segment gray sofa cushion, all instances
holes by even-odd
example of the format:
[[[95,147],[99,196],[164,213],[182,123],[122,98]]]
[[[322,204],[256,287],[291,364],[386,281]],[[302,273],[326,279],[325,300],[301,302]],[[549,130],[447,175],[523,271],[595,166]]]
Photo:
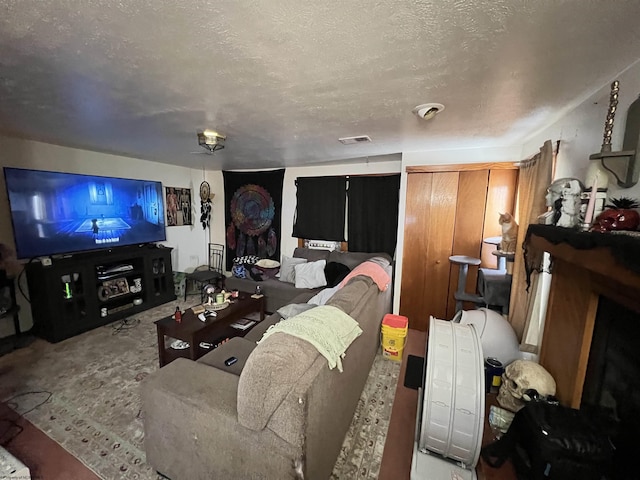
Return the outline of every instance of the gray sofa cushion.
[[[264,428],[276,409],[295,386],[299,380],[312,365],[319,353],[311,344],[299,338],[281,333],[277,333],[268,337],[257,346],[249,357],[239,378],[237,402],[238,420],[240,424],[247,428],[258,431]]]
[[[315,249],[303,248],[297,247],[294,251],[293,257],[298,258],[303,258],[310,262],[321,260],[327,261],[330,254],[329,250]]]
[[[340,289],[327,301],[326,305],[330,305],[338,308],[348,314],[350,314],[357,305],[359,300],[364,296],[369,288],[374,282],[370,277],[361,275],[355,277],[348,281],[346,285]]]
[[[391,264],[391,257],[385,253],[376,253],[354,252],[344,252],[332,251],[329,255],[328,262],[336,262],[344,264],[352,270],[361,263],[373,257],[379,257],[386,258]]]
[[[255,343],[240,337],[235,337],[216,348],[196,361],[217,368],[239,376],[250,354],[256,347]],[[237,362],[230,366],[225,366],[224,361],[231,357],[237,357]]]
[[[317,304],[303,303],[299,304],[291,303],[293,304],[286,305],[277,310],[277,313],[284,319],[286,319],[297,315],[317,306]]]
[[[229,290],[236,289],[242,291],[254,293],[256,286],[260,285],[262,292],[266,298],[265,310],[268,312],[274,312],[279,308],[292,302],[298,296],[303,292],[307,295],[306,300],[300,301],[295,303],[302,303],[322,289],[296,289],[294,284],[279,281],[278,279],[269,279],[262,281],[256,281],[248,279],[241,279],[233,277],[227,277],[225,280],[225,287]]]

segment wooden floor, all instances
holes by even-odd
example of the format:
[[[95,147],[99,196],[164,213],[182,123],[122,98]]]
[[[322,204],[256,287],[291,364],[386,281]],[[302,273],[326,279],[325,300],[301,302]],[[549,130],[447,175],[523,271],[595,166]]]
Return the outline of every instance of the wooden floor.
[[[36,480],[99,480],[101,479],[60,445],[4,404],[0,403],[0,444],[10,453],[30,469],[31,479]],[[0,478],[9,478],[3,476],[0,471]]]
[[[418,391],[404,386],[404,378],[406,363],[406,359],[409,354],[424,357],[426,342],[426,333],[410,329],[408,335],[403,357],[404,357],[397,388],[379,476],[379,480],[409,480],[414,441],[418,396]],[[490,468],[481,459],[476,469],[479,480],[516,480],[516,475],[512,465],[508,462],[499,469]],[[491,443],[494,439],[485,417],[485,427],[483,439],[483,443]],[[487,412],[490,405],[495,403],[495,396],[487,396]]]

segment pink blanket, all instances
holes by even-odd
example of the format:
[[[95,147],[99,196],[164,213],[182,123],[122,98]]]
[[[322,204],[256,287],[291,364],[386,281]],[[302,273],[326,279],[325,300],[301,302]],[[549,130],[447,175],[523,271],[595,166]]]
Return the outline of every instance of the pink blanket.
[[[390,277],[382,267],[376,263],[367,261],[365,261],[354,268],[342,281],[339,285],[340,289],[352,278],[359,275],[369,276],[377,285],[380,291],[385,291],[389,288]]]

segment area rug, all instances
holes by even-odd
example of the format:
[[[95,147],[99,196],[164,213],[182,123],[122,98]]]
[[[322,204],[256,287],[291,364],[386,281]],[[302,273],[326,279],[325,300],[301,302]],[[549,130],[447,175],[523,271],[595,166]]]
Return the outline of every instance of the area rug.
[[[183,308],[185,304],[175,301],[128,318],[127,324],[117,322],[55,344],[38,339],[27,347],[0,357],[0,399],[27,419],[72,454],[104,480],[137,479],[141,480],[162,478],[146,463],[143,444],[144,434],[138,384],[148,375],[158,369],[157,337],[153,321],[172,314],[178,304]],[[331,479],[376,479],[379,471],[400,365],[377,355],[332,475]]]

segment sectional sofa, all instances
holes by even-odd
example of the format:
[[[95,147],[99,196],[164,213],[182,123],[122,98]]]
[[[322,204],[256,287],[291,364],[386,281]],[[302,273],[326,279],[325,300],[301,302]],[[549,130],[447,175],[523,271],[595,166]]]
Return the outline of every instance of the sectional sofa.
[[[391,286],[382,290],[370,276],[358,275],[351,279],[326,302],[325,313],[328,309],[339,319],[346,312],[363,331],[349,346],[342,361],[342,372],[337,368],[330,369],[327,359],[309,342],[282,332],[272,334],[257,344],[266,329],[282,320],[278,313],[272,314],[242,338],[235,338],[196,361],[180,358],[152,374],[142,384],[142,398],[147,462],[160,473],[172,479],[279,480],[289,479],[324,480],[329,478],[343,443],[374,358],[379,349],[380,327],[383,316],[391,311]],[[390,279],[392,269],[387,260],[375,259]],[[314,293],[304,292],[292,301],[294,305],[304,302]],[[233,355],[239,359],[228,368],[223,361]]]

